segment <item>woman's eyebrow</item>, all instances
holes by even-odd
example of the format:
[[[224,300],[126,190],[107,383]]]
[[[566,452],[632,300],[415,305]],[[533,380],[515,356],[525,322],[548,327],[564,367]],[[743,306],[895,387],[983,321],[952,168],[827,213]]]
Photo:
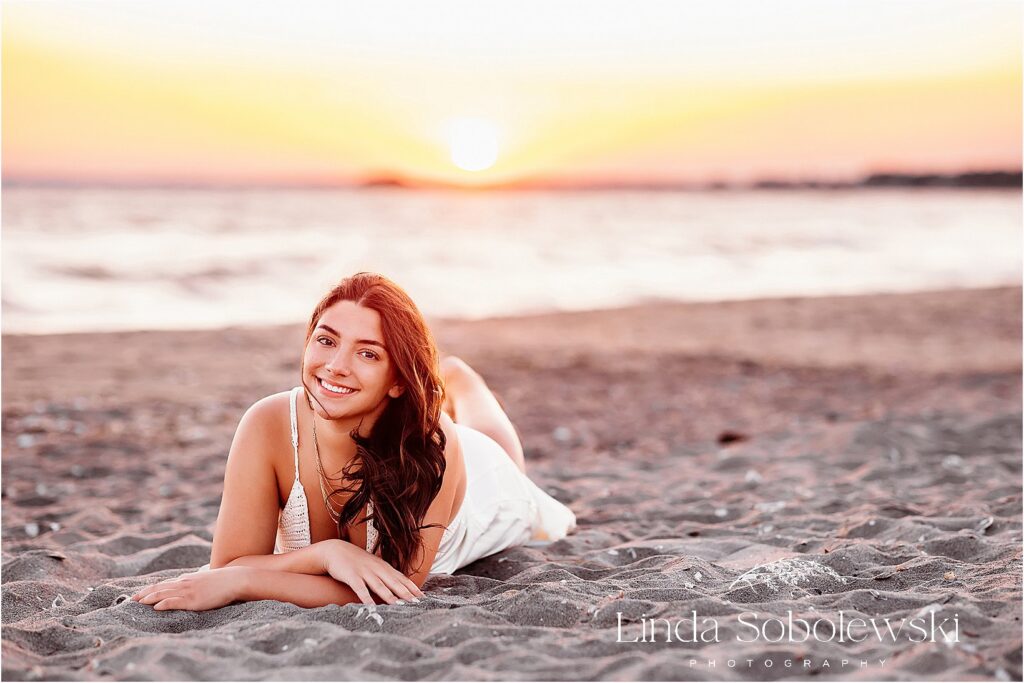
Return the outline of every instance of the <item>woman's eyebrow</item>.
[[[360,339],[355,342],[358,344],[376,346],[386,351],[385,345],[382,342],[370,339]],[[321,323],[317,325],[317,329],[322,329],[335,336],[341,338],[341,334],[326,324]]]

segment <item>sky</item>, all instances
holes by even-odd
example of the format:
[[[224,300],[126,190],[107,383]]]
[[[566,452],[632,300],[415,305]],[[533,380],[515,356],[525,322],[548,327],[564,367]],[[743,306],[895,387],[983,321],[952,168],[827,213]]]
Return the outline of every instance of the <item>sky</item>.
[[[467,185],[610,182],[742,182],[759,179],[852,179],[874,172],[948,172],[1021,166],[1021,2],[975,0],[708,2],[437,2],[425,3],[117,1],[7,1],[2,8],[2,156],[4,181],[225,184],[341,184],[379,177]]]

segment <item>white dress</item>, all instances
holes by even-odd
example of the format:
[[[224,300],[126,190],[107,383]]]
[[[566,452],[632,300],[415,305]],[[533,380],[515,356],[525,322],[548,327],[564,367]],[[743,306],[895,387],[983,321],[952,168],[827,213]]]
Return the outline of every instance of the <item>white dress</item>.
[[[520,470],[500,445],[485,434],[468,427],[456,424],[467,476],[465,496],[459,511],[443,533],[440,545],[431,568],[431,573],[451,573],[479,559],[517,545],[543,544],[563,538],[576,527],[576,518],[571,510],[542,490]],[[290,394],[291,430],[295,464],[295,479],[288,500],[280,515],[275,553],[287,552],[311,545],[307,498],[299,478],[296,397],[303,387],[296,387]],[[367,551],[373,547],[377,533],[371,519],[367,523]],[[372,515],[372,501],[368,506],[368,513]]]

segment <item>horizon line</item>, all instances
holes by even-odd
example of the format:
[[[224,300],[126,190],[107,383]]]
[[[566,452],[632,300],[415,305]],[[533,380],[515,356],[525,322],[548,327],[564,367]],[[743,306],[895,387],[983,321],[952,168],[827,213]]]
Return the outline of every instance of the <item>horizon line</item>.
[[[396,174],[370,174],[361,179],[325,181],[304,181],[230,182],[154,179],[134,181],[119,179],[87,179],[20,177],[0,177],[0,184],[11,187],[62,189],[126,189],[231,190],[347,190],[376,189],[485,191],[734,191],[788,189],[814,189],[829,190],[921,187],[959,189],[1024,188],[1024,176],[1019,169],[974,169],[951,173],[930,172],[873,172],[854,179],[816,178],[777,178],[768,176],[748,181],[731,181],[716,179],[701,181],[644,180],[520,181],[496,183],[468,184],[431,180],[414,179]]]

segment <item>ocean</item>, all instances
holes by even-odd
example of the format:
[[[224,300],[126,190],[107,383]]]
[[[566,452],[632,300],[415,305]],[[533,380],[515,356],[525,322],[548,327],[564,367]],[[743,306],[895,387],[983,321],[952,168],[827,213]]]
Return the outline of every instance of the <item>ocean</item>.
[[[303,322],[321,295],[341,277],[364,269],[384,273],[404,287],[428,317],[478,318],[547,311],[605,308],[658,299],[700,301],[893,292],[1021,284],[1022,194],[1014,190],[904,189],[708,191],[457,191],[386,188],[321,190],[87,189],[8,187],[2,197],[2,331],[9,334],[154,329],[208,328]]]

